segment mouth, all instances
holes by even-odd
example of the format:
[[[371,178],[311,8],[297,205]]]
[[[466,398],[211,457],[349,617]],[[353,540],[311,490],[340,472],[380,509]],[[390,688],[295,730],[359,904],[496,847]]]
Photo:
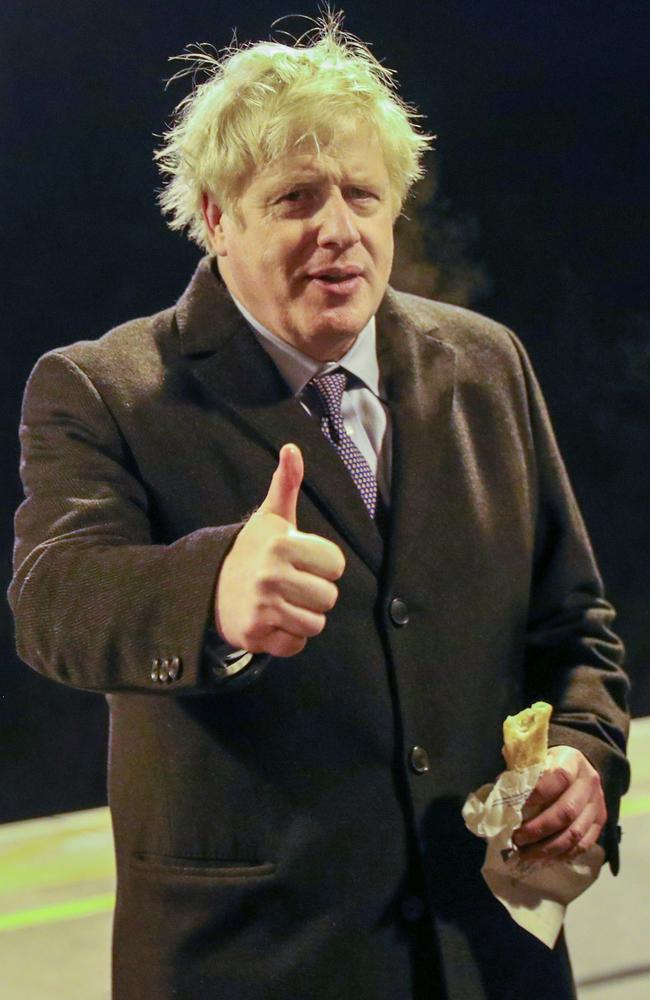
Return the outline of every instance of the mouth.
[[[308,275],[309,281],[330,293],[341,295],[349,294],[355,291],[360,286],[363,279],[362,269],[357,267],[341,268],[334,267],[313,272]]]

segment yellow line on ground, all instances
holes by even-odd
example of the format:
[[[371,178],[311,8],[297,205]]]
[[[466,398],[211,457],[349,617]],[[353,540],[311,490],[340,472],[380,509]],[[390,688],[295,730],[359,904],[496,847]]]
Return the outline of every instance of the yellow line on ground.
[[[115,893],[105,893],[58,904],[17,911],[11,913],[0,915],[0,932],[15,930],[26,927],[45,924],[94,915],[112,910],[115,902]]]
[[[627,796],[622,799],[620,812],[621,818],[627,818],[650,814],[650,793],[646,794],[640,794]]]

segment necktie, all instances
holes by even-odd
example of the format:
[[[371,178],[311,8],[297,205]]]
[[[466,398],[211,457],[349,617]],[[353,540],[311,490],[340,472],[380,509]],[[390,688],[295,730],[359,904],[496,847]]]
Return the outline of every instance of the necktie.
[[[347,383],[347,373],[340,369],[312,378],[309,384],[315,388],[319,395],[324,408],[321,418],[321,429],[338,453],[349,472],[371,516],[375,517],[377,502],[377,485],[375,476],[366,459],[345,430],[342,412],[342,397]]]

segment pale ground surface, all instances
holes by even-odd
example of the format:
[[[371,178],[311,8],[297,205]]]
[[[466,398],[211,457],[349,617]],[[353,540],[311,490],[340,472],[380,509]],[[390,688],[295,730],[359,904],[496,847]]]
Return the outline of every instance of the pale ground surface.
[[[592,887],[569,906],[566,923],[568,941],[581,1000],[650,1000],[650,717],[632,721],[629,754],[632,765],[632,786],[622,805],[623,839],[621,845],[621,870],[616,879],[606,870]]]
[[[108,809],[98,809],[0,826],[0,999],[5,1000],[109,1000],[111,912],[114,884],[113,854]],[[650,852],[646,845],[650,844],[650,718],[633,721],[630,746],[633,774],[632,789],[624,801],[621,875],[614,879],[607,870],[589,891],[571,905],[567,919],[567,934],[581,1000],[650,1000]]]

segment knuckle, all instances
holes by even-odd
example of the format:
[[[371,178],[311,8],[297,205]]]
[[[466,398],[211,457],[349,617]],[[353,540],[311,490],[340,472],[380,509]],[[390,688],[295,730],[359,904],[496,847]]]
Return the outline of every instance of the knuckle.
[[[265,569],[258,571],[255,582],[257,590],[263,594],[268,594],[273,590],[274,584],[274,578],[273,574],[270,570],[265,568]]]
[[[258,592],[267,597],[277,593],[280,587],[282,579],[282,575],[277,565],[271,563],[264,566],[258,571],[255,581]]]
[[[583,773],[592,777],[598,778],[598,773],[592,764],[585,756],[581,754],[580,763],[580,768]]]
[[[559,818],[562,824],[565,825],[573,824],[579,815],[579,809],[576,802],[573,800],[569,800],[562,804],[559,809]]]
[[[567,847],[575,847],[582,841],[584,834],[584,830],[577,826],[572,826],[567,832]]]
[[[275,535],[269,545],[269,553],[274,559],[283,560],[287,558],[290,546],[289,538],[285,535]]]
[[[594,798],[604,799],[601,782],[598,774],[595,770],[593,774],[589,775],[588,782],[588,787],[591,794]]]

